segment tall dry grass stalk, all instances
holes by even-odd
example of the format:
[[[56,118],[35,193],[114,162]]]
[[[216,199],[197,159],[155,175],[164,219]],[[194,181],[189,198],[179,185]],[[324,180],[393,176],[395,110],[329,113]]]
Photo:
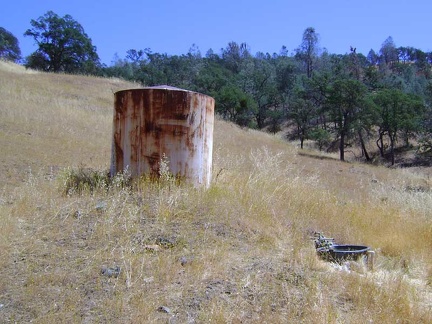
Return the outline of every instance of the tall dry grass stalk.
[[[30,125],[44,145],[20,135],[19,131],[1,132],[15,143],[31,146],[42,155],[27,151],[27,161],[35,160],[40,169],[26,170],[23,184],[6,179],[0,198],[0,246],[2,252],[0,275],[0,312],[5,321],[50,323],[55,322],[185,322],[352,323],[366,322],[385,323],[430,323],[432,302],[431,268],[432,220],[429,204],[431,193],[427,181],[419,175],[400,170],[392,170],[299,155],[297,149],[270,135],[248,130],[217,120],[215,125],[213,182],[207,191],[176,182],[165,169],[163,181],[155,182],[145,178],[130,181],[126,172],[111,179],[105,177],[109,156],[111,129],[111,95],[105,88],[113,81],[86,77],[29,73],[0,65],[0,72],[16,79],[16,86],[8,90],[13,98],[7,105],[16,107],[16,112],[1,110],[3,124],[11,131],[13,122],[21,130]],[[371,246],[377,253],[375,271],[367,271],[361,263],[334,265],[317,258],[310,236],[314,231],[321,231],[342,243],[361,243]],[[52,131],[43,132],[48,123],[34,112],[41,110],[42,115],[56,114]],[[29,97],[33,111],[25,107],[26,97],[18,90],[32,87],[35,94]],[[58,141],[66,143],[71,139],[80,140],[77,149],[57,147]],[[4,160],[9,166],[19,148],[18,144],[5,153]],[[80,104],[99,102],[104,103],[90,114]],[[42,166],[51,165],[51,159],[57,160],[59,170],[48,174]],[[100,149],[91,161],[86,155],[96,146]],[[74,94],[81,94],[76,103],[63,101]],[[47,97],[39,96],[40,105],[33,99],[41,90]],[[62,106],[51,99],[58,96]],[[93,123],[100,123],[96,130],[91,127]],[[100,89],[100,93],[85,88]],[[58,139],[51,138],[59,131]]]

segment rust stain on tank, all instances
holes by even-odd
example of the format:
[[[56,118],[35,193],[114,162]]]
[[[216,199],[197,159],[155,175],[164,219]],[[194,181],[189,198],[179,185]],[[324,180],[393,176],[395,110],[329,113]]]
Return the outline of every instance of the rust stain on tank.
[[[161,158],[164,153],[169,162],[170,171],[175,175],[190,181],[195,184],[209,186],[211,178],[214,117],[214,98],[198,93],[167,86],[161,86],[141,89],[124,90],[115,93],[113,127],[113,140],[111,166],[111,174],[121,171],[128,167],[133,177],[146,173],[158,177]]]

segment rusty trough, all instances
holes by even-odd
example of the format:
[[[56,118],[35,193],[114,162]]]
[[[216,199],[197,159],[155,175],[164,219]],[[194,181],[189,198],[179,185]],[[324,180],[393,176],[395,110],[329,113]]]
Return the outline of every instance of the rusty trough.
[[[175,176],[186,180],[197,186],[209,186],[211,179],[213,140],[214,116],[214,98],[202,94],[168,86],[158,86],[139,89],[134,89],[118,91],[114,95],[113,141],[110,174],[113,175],[128,168],[133,178],[145,174],[158,178],[162,159],[167,158],[170,172]]]

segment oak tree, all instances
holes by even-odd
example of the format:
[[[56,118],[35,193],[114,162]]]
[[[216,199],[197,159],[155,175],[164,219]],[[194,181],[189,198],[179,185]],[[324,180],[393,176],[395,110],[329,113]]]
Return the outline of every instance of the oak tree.
[[[26,66],[32,68],[53,72],[82,73],[93,73],[99,65],[99,58],[95,47],[81,25],[69,15],[61,17],[52,11],[48,11],[45,15],[40,17],[36,20],[31,20],[32,28],[28,29],[23,35],[33,37],[39,48],[27,58]]]
[[[21,52],[19,47],[19,43],[16,37],[10,32],[4,28],[0,26],[0,58],[7,60],[16,62],[17,61],[21,58]]]

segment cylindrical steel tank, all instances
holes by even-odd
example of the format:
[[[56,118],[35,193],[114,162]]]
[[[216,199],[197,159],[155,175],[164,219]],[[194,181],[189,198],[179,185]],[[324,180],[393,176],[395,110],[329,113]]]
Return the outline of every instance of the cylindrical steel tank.
[[[133,178],[145,174],[158,177],[161,163],[165,156],[168,161],[169,170],[173,175],[187,180],[195,185],[209,186],[211,180],[214,116],[214,108],[215,102],[212,97],[198,93],[168,86],[157,86],[140,89],[134,89],[119,91],[114,94],[113,140],[111,166],[111,176],[128,168]]]

